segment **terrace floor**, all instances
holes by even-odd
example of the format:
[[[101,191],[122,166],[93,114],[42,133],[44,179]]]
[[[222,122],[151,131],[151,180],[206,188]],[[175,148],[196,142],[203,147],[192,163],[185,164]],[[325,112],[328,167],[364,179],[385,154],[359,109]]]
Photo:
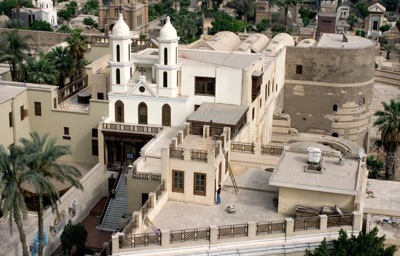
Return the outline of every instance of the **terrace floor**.
[[[260,167],[251,167],[247,168],[239,167],[233,164],[233,169],[236,170],[235,177],[237,183],[240,188],[239,194],[235,195],[229,179],[222,190],[221,197],[222,202],[220,205],[208,206],[172,201],[168,201],[153,222],[157,228],[162,229],[174,230],[198,228],[208,227],[210,225],[215,225],[219,226],[224,225],[243,224],[250,221],[261,222],[283,220],[285,216],[278,214],[277,209],[273,204],[273,198],[278,188],[267,185],[271,174]],[[233,214],[227,213],[226,208],[231,205],[234,205],[237,212]],[[150,228],[145,232],[152,232]]]

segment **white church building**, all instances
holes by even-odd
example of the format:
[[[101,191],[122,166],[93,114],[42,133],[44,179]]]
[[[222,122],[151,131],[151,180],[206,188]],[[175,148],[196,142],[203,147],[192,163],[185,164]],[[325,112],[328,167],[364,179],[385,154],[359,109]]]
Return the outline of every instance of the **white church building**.
[[[134,133],[136,125],[154,128],[155,132],[164,127],[181,125],[196,111],[197,120],[189,118],[193,128],[206,124],[211,126],[211,134],[214,128],[220,130],[226,126],[231,127],[233,138],[238,141],[268,143],[272,132],[272,119],[276,106],[281,104],[282,97],[280,93],[284,83],[285,46],[294,46],[294,41],[289,35],[281,34],[275,37],[271,42],[255,40],[257,44],[264,44],[260,48],[266,48],[265,52],[249,52],[251,41],[247,40],[231,51],[221,51],[185,48],[179,49],[178,44],[179,38],[168,17],[157,39],[159,49],[150,48],[135,54],[131,53],[131,40],[129,28],[121,14],[110,35],[112,51],[112,57],[109,63],[110,70],[109,115],[104,125],[110,132],[110,137],[104,130],[106,156],[105,163],[122,163],[127,161],[126,156],[131,154],[138,155],[138,150],[151,139],[143,140],[143,134],[139,134],[137,141],[126,142],[132,139],[132,134],[129,134],[130,139],[122,139],[123,147],[115,140],[124,136],[120,129]],[[228,39],[234,34],[230,32],[221,32],[215,36],[215,44],[224,44],[223,38]],[[228,114],[234,119],[238,114],[242,115],[233,123],[228,124],[225,120]],[[215,113],[205,120],[210,108]],[[200,107],[204,103],[212,103],[207,107]],[[118,136],[111,130],[119,130]],[[138,128],[142,130],[151,128]]]
[[[57,11],[53,4],[53,1],[49,0],[38,0],[33,2],[34,8],[20,8],[19,13],[19,20],[21,20],[23,25],[29,26],[31,22],[38,20],[45,21],[49,23],[53,27],[57,27],[58,21]],[[12,18],[17,20],[17,10],[16,8],[12,10]]]

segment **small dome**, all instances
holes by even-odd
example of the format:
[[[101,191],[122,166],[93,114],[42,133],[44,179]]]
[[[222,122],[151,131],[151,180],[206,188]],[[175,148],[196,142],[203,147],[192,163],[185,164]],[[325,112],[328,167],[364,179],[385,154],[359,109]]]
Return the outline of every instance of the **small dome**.
[[[173,26],[170,21],[170,17],[168,16],[167,16],[165,25],[164,25],[160,31],[159,38],[161,39],[165,39],[169,40],[174,39],[178,39],[177,32],[175,28]]]
[[[118,36],[120,37],[131,36],[129,27],[123,19],[123,15],[121,14],[119,14],[119,16],[118,20],[114,26],[113,25],[112,32],[112,36]]]
[[[0,15],[0,24],[4,24],[8,22],[10,19],[8,16],[3,13]]]

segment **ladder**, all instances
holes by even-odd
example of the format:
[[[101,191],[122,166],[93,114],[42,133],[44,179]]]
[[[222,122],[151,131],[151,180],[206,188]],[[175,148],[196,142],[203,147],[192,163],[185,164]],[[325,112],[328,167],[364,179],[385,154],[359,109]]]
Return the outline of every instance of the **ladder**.
[[[238,188],[232,171],[228,158],[227,152],[224,152],[224,156],[226,161],[225,160],[226,164],[226,168],[228,169],[230,177],[231,177],[232,183],[234,190],[235,194],[237,195],[239,193],[239,189]]]

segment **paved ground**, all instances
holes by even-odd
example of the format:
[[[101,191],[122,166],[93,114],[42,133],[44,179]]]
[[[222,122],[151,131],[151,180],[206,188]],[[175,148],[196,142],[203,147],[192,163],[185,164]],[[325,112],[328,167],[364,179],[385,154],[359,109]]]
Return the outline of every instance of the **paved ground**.
[[[273,206],[272,200],[275,194],[276,188],[268,185],[268,181],[271,173],[267,172],[263,169],[251,167],[245,170],[240,170],[240,174],[235,177],[238,185],[241,188],[238,195],[233,194],[233,188],[228,186],[224,187],[221,193],[221,198],[222,202],[220,205],[206,206],[170,201],[165,206],[158,215],[153,222],[158,228],[163,229],[175,230],[206,227],[210,225],[227,225],[247,223],[249,221],[263,222],[268,221],[283,220],[284,216],[277,213],[277,208]],[[236,213],[231,215],[224,210],[230,205],[235,205]],[[147,232],[151,232],[150,228]]]

